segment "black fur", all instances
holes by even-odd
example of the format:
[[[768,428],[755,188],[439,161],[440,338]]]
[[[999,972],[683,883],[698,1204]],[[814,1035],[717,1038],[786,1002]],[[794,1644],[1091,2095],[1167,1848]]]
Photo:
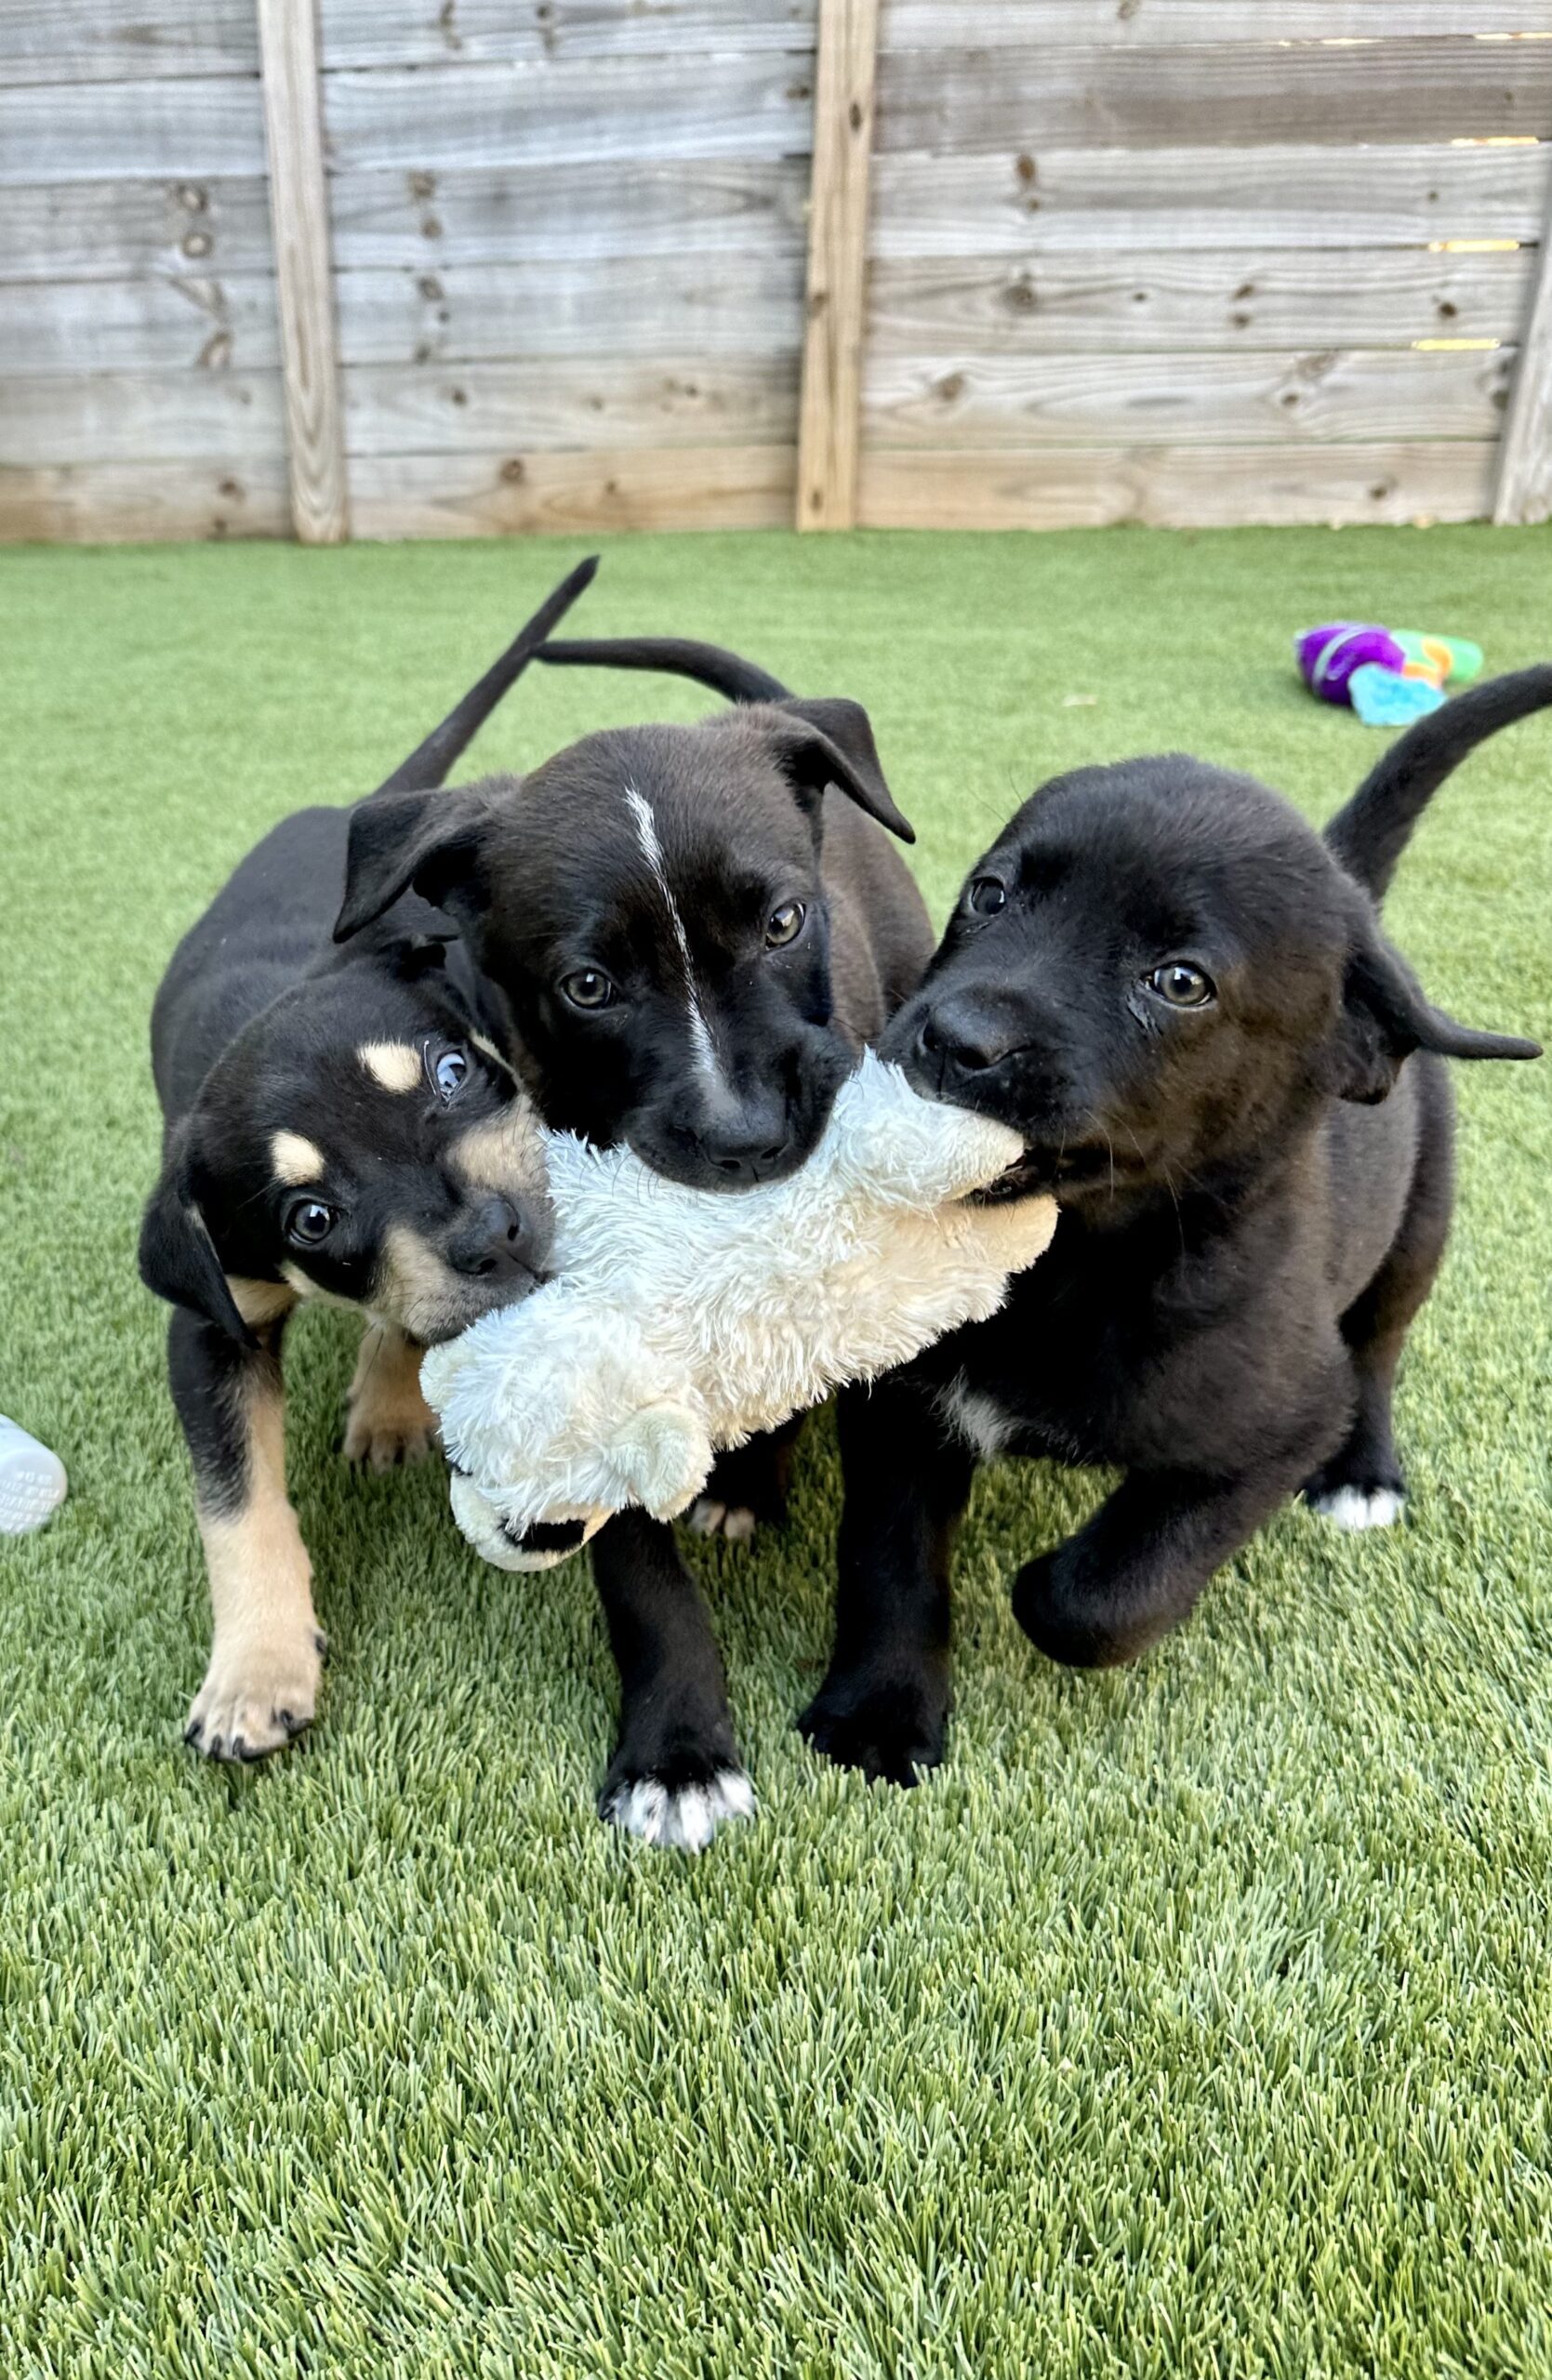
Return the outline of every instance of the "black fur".
[[[1389,1397],[1401,1343],[1442,1257],[1451,1205],[1452,1096],[1441,1057],[1534,1057],[1535,1043],[1470,1031],[1433,1009],[1381,932],[1369,888],[1383,889],[1426,796],[1477,742],[1552,699],[1552,669],[1536,669],[1468,693],[1405,734],[1320,839],[1273,792],[1185,757],[1141,760],[1059,778],[1025,805],[974,870],[924,983],[882,1038],[920,1089],[1007,1121],[1027,1145],[1002,1195],[1053,1188],[1063,1209],[1053,1245],[990,1322],[959,1332],[867,1395],[842,1400],[847,1467],[835,1658],[803,1726],[831,1758],[905,1781],[940,1758],[948,1703],[948,1546],[978,1454],[995,1449],[1121,1469],[1123,1480],[1076,1536],[1025,1564],[1013,1591],[1019,1623],[1048,1655],[1084,1666],[1134,1659],[1187,1614],[1211,1574],[1290,1496],[1401,1490]]]

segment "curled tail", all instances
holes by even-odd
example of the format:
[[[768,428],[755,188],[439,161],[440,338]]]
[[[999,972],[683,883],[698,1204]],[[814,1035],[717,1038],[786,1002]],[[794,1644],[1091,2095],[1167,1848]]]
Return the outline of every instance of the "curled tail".
[[[1326,824],[1324,839],[1339,863],[1378,903],[1386,892],[1418,817],[1439,785],[1476,747],[1506,726],[1552,705],[1552,666],[1540,665],[1492,680],[1463,693],[1416,722],[1390,747],[1348,802]]]
[[[599,557],[591,556],[579,564],[537,610],[501,655],[414,752],[376,789],[379,792],[421,790],[438,787],[484,722],[596,574]]]
[[[537,657],[545,663],[562,666],[592,666],[655,672],[688,678],[740,705],[788,699],[790,690],[768,673],[727,650],[684,639],[649,638],[558,641],[546,643]]]

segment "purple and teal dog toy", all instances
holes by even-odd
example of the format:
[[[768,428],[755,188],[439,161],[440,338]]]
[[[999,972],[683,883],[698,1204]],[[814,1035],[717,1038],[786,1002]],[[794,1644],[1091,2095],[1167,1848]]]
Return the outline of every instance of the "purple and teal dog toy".
[[[1352,707],[1367,725],[1400,726],[1439,707],[1445,699],[1444,685],[1468,683],[1482,668],[1481,648],[1465,640],[1415,631],[1390,631],[1374,625],[1339,622],[1309,629],[1294,639],[1295,658],[1306,683],[1322,700]]]

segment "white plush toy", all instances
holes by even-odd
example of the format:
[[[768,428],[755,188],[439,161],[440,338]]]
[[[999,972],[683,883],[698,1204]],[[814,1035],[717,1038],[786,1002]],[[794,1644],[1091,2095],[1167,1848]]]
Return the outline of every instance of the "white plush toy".
[[[512,1541],[535,1523],[583,1522],[590,1536],[612,1513],[633,1503],[666,1520],[686,1510],[705,1486],[715,1454],[816,1403],[841,1382],[872,1377],[909,1358],[947,1330],[995,1312],[1011,1274],[1031,1263],[1050,1242],[1057,1210],[1046,1197],[980,1205],[962,1203],[1016,1160],[1022,1144],[1003,1125],[916,1095],[901,1072],[869,1053],[838,1094],[829,1125],[808,1163],[786,1181],[723,1197],[667,1183],[624,1148],[603,1154],[568,1134],[545,1135],[556,1221],[555,1276],[523,1302],[494,1312],[426,1356],[421,1378],[454,1466],[453,1510],[467,1538],[488,1559],[509,1569],[542,1568],[564,1555],[525,1551]]]

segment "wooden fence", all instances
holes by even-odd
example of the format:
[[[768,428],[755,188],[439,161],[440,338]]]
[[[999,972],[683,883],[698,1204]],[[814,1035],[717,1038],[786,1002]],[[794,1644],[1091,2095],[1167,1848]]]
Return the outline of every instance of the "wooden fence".
[[[1039,526],[1111,521],[1542,519],[1552,511],[1552,274],[1542,271],[1552,168],[1552,0],[6,0],[2,1],[0,52],[0,536],[405,536],[696,525]]]

